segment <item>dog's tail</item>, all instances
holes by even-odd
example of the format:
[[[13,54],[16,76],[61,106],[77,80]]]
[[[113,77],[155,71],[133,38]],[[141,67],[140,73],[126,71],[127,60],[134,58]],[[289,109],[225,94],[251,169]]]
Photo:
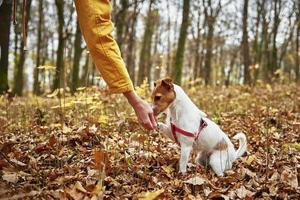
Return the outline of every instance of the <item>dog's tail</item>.
[[[247,142],[246,135],[243,133],[241,132],[237,134],[233,137],[233,139],[238,140],[239,140],[239,147],[236,152],[236,158],[238,158],[242,156],[247,150]]]

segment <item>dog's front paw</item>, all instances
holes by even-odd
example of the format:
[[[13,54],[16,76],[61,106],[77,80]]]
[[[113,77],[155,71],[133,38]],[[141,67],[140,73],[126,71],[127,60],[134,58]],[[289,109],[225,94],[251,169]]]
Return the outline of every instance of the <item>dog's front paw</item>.
[[[168,131],[168,126],[163,123],[159,122],[158,121],[157,127],[157,131],[163,133],[167,133]]]
[[[158,130],[162,130],[166,128],[166,125],[161,122],[158,122],[157,127]]]

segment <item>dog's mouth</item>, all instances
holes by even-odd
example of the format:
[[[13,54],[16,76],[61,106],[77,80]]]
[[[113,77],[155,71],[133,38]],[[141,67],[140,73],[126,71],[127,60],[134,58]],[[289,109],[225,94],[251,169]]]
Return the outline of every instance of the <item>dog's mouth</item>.
[[[156,117],[157,116],[162,113],[165,113],[166,115],[165,111],[166,111],[168,107],[164,108],[160,108],[154,105],[152,107],[153,113]]]
[[[159,110],[157,107],[158,106],[153,105],[152,108],[153,112],[156,117],[158,115],[162,112],[160,111]]]

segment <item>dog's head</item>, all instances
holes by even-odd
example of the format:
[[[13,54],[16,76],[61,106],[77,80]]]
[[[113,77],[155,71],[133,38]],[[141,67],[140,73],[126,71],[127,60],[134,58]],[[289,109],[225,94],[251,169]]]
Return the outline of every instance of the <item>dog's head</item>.
[[[155,115],[157,115],[167,109],[170,104],[175,100],[176,96],[176,94],[174,90],[174,86],[171,78],[165,78],[163,79],[157,80],[154,84],[155,87],[153,91],[152,92],[151,96],[153,104],[153,110]]]

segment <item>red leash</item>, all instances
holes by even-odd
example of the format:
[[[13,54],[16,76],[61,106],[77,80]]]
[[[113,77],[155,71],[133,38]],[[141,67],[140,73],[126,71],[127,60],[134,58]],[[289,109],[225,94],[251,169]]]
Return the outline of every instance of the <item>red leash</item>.
[[[182,134],[188,137],[190,137],[195,138],[195,142],[197,140],[199,135],[200,135],[200,133],[207,125],[207,123],[202,119],[201,118],[199,128],[197,133],[196,135],[190,132],[184,130],[178,127],[176,127],[174,123],[170,122],[171,126],[171,131],[174,139],[176,143],[180,145],[178,141],[178,139],[176,133],[177,132]]]

